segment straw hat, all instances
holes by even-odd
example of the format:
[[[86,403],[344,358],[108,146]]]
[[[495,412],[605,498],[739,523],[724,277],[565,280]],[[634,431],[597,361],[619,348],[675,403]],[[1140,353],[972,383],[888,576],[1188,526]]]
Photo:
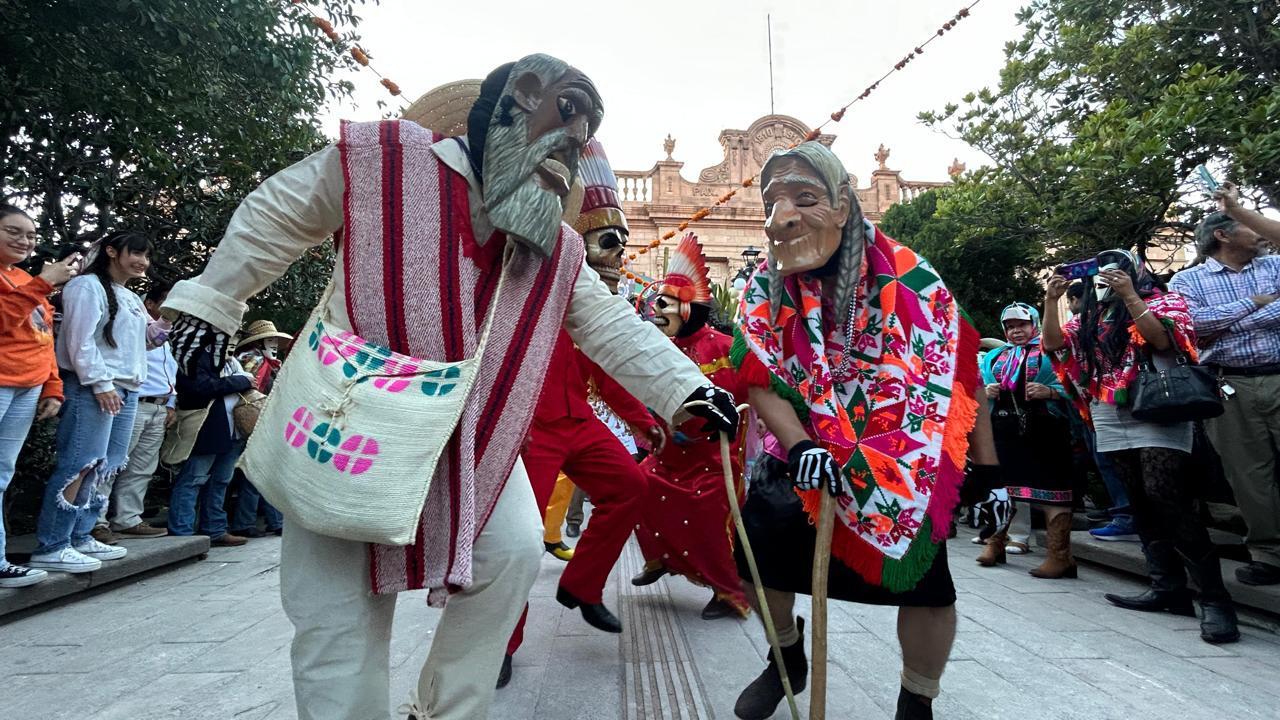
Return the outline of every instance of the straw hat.
[[[274,337],[276,338],[289,339],[291,336],[278,330],[274,323],[268,320],[256,320],[249,324],[243,331],[243,336],[237,343],[237,349],[250,344],[256,341]]]
[[[473,105],[480,96],[482,81],[477,79],[466,79],[445,84],[428,91],[411,104],[402,114],[402,118],[449,137],[465,137],[467,133],[467,119]],[[576,179],[568,195],[563,200],[564,211],[562,220],[572,226],[578,218],[583,202],[585,192],[580,179]]]
[[[466,79],[445,84],[431,90],[424,94],[411,104],[402,114],[402,118],[412,121],[421,126],[443,134],[447,137],[465,136],[467,131],[467,118],[472,107],[480,95],[482,81],[477,79]]]

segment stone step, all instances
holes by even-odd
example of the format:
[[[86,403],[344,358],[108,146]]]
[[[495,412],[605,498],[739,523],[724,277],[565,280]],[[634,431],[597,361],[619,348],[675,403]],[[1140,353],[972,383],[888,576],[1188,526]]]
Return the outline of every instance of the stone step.
[[[128,549],[128,554],[122,559],[103,562],[101,569],[92,573],[74,574],[50,571],[46,580],[35,585],[22,588],[0,588],[0,617],[14,613],[113,583],[159,568],[197,558],[202,559],[210,548],[210,539],[206,536],[180,536],[139,539],[121,539],[119,545]],[[8,538],[8,554],[10,561],[23,562],[35,547],[35,536],[28,535]]]

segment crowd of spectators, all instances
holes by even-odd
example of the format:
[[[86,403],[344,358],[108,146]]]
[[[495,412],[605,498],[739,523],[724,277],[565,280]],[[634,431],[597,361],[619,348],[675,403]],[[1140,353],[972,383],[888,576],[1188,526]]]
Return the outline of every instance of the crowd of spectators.
[[[24,267],[36,251],[38,237],[33,219],[19,207],[0,204],[0,502],[14,476],[17,459],[33,424],[57,417],[55,465],[45,485],[36,525],[36,548],[22,565],[7,560],[4,523],[0,520],[0,587],[25,587],[42,581],[50,572],[87,573],[128,555],[118,539],[204,534],[217,546],[242,546],[249,537],[263,537],[258,514],[265,516],[265,531],[279,534],[284,521],[241,475],[229,522],[227,492],[250,430],[236,410],[259,401],[268,390],[281,363],[277,356],[287,336],[261,320],[250,326],[219,372],[210,347],[199,353],[190,367],[179,367],[168,344],[169,323],[159,313],[170,286],[149,276],[151,245],[144,235],[132,232],[108,232],[32,275]],[[164,527],[144,521],[146,495],[161,460],[176,470]]]

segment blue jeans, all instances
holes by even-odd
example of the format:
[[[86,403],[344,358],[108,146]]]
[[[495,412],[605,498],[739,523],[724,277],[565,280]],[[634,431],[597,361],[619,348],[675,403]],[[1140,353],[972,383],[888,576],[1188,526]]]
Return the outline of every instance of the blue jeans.
[[[1096,434],[1091,430],[1086,429],[1085,439],[1088,450],[1095,460],[1096,465],[1112,502],[1112,507],[1108,510],[1113,519],[1132,525],[1132,515],[1129,499],[1123,482],[1118,475],[1114,459],[1107,453],[1097,453],[1096,448]]]
[[[225,494],[233,475],[237,461],[244,448],[244,441],[237,441],[231,450],[223,454],[191,456],[183,465],[174,483],[171,493],[168,521],[168,530],[171,535],[192,535],[196,533],[197,511],[198,504],[200,533],[216,539],[227,533],[227,516],[224,508]]]
[[[283,518],[280,512],[264,499],[247,477],[241,475],[241,482],[237,504],[232,523],[233,528],[242,530],[256,528],[258,508],[261,507],[265,520],[266,531],[274,531],[283,527]]]
[[[2,507],[4,495],[14,475],[17,458],[33,423],[42,388],[38,386],[33,388],[0,387],[0,507]],[[2,514],[0,514],[0,570],[9,565],[5,558],[6,536]]]
[[[137,406],[137,393],[116,389],[122,400],[122,409],[114,416],[102,411],[92,389],[82,385],[73,373],[64,373],[64,400],[56,436],[56,466],[46,485],[41,511],[37,523],[37,554],[53,553],[88,539],[107,497],[101,493],[105,481],[115,476],[125,465]],[[69,501],[63,496],[67,487],[84,475],[73,501]]]

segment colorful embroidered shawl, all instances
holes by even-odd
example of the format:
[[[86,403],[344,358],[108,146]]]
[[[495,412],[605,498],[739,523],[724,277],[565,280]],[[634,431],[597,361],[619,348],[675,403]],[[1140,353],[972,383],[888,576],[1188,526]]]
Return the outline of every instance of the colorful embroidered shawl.
[[[342,124],[340,147],[345,180],[343,242],[345,302],[355,333],[404,355],[451,362],[474,356],[490,304],[497,304],[479,374],[456,430],[435,470],[415,542],[407,547],[370,545],[372,590],[378,594],[430,587],[429,602],[439,607],[450,593],[472,585],[472,549],[505,485],[523,443],[585,253],[583,240],[565,224],[553,255],[545,259],[519,244],[514,246],[499,293],[498,285],[505,238],[496,235],[481,247],[472,231],[466,179],[445,165],[429,147],[443,137],[405,120]]]
[[[1139,373],[1137,350],[1147,344],[1125,309],[1120,307],[1124,325],[1107,324],[1107,331],[1128,331],[1131,340],[1118,364],[1113,364],[1100,352],[1095,353],[1094,363],[1101,369],[1100,377],[1089,374],[1081,361],[1082,353],[1080,342],[1081,319],[1078,315],[1070,319],[1063,327],[1065,346],[1056,352],[1053,364],[1066,393],[1083,417],[1090,418],[1088,407],[1093,398],[1103,403],[1124,407],[1129,405],[1129,389]],[[1195,334],[1188,306],[1180,294],[1158,292],[1144,299],[1149,310],[1172,334],[1176,347],[1193,361],[1198,360]]]
[[[820,281],[806,275],[788,276],[781,309],[770,307],[768,277],[757,270],[744,290],[731,358],[749,383],[768,386],[790,401],[812,437],[833,455],[847,474],[852,493],[838,500],[838,519],[832,544],[833,556],[871,582],[898,593],[913,588],[933,563],[939,543],[945,541],[962,480],[970,431],[976,419],[977,359],[979,336],[932,267],[912,250],[896,243],[867,222],[868,242],[863,262],[863,280],[856,295],[856,317],[851,339],[844,343],[844,316],[824,322]],[[817,515],[821,491],[799,492],[812,519]],[[849,354],[850,378],[833,378],[831,368]]]

